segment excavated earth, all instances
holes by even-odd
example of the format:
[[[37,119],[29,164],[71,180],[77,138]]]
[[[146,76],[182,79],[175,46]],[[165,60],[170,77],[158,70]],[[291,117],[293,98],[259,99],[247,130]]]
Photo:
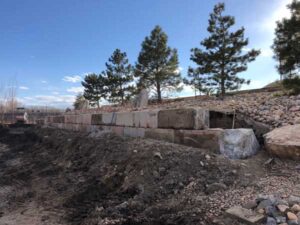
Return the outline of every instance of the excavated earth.
[[[263,151],[251,159],[233,161],[212,153],[207,149],[199,149],[152,140],[124,138],[105,133],[97,138],[92,138],[87,134],[75,133],[61,130],[43,129],[32,127],[17,127],[5,128],[1,127],[0,132],[0,225],[56,225],[60,224],[81,225],[139,225],[212,224],[242,224],[226,217],[224,211],[233,205],[241,205],[256,198],[257,194],[272,194],[285,198],[292,194],[296,185],[300,183],[300,177],[298,173],[299,166],[294,161],[269,160],[270,156]]]

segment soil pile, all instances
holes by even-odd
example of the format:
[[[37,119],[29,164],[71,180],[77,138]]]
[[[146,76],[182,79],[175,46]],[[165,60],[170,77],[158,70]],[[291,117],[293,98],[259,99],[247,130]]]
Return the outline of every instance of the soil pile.
[[[151,225],[166,224],[240,224],[233,221],[228,221],[222,217],[222,212],[229,207],[252,198],[258,193],[266,191],[273,183],[268,178],[269,186],[258,182],[259,177],[266,178],[274,168],[264,168],[263,163],[267,158],[263,153],[254,160],[242,161],[231,161],[219,155],[210,154],[209,150],[205,150],[150,140],[121,138],[107,133],[96,139],[84,134],[74,133],[67,131],[30,128],[12,128],[10,129],[0,129],[0,217],[0,224],[58,224],[91,225],[114,224],[120,225],[139,224]],[[298,181],[298,176],[292,178],[289,173],[286,185],[291,185]],[[260,165],[260,169],[252,170]],[[281,165],[280,172],[284,171]]]

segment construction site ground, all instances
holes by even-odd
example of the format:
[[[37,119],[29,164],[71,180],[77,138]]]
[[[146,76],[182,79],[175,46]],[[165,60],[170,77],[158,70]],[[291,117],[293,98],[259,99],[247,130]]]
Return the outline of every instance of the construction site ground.
[[[294,193],[296,185],[300,184],[299,167],[296,161],[273,159],[263,149],[254,157],[244,160],[230,160],[221,155],[214,154],[208,149],[201,149],[189,147],[147,139],[137,139],[120,137],[107,133],[101,135],[97,138],[92,138],[87,134],[78,133],[53,129],[44,129],[33,127],[0,127],[0,225],[135,225],[216,224],[232,225],[241,223],[226,216],[224,211],[232,206],[242,205],[255,198],[260,194],[272,194],[282,198],[286,198]]]

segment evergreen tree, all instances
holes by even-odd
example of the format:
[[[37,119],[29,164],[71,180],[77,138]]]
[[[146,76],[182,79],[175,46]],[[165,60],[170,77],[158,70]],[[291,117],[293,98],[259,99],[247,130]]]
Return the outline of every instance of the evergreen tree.
[[[200,88],[204,87],[210,89],[215,88],[223,97],[227,91],[239,89],[242,84],[251,82],[237,76],[237,74],[247,70],[247,64],[255,59],[259,55],[260,51],[255,50],[251,50],[243,54],[243,50],[248,44],[248,39],[244,39],[244,29],[243,27],[235,31],[231,31],[231,27],[235,24],[235,19],[231,16],[224,16],[223,12],[225,9],[225,3],[219,3],[214,8],[213,13],[210,14],[209,23],[207,30],[209,32],[210,36],[201,42],[202,49],[194,48],[191,50],[192,54],[190,59],[197,64],[197,68],[192,69],[192,83],[196,78],[201,84]],[[194,75],[201,75],[201,79],[199,79]]]
[[[77,95],[74,103],[73,104],[75,110],[87,109],[89,104],[89,102],[84,98],[83,93],[82,95],[81,93]]]
[[[197,69],[192,69],[194,68],[189,67],[187,77],[191,79],[184,78],[183,81],[186,84],[192,86],[192,87],[195,91],[195,95],[196,95],[196,91],[199,91],[200,94],[203,93],[207,95],[210,95],[214,90],[212,86],[211,88],[208,78],[208,76],[204,74],[200,74]]]
[[[132,66],[129,64],[126,53],[118,49],[116,49],[110,58],[108,63],[106,63],[106,69],[103,74],[107,79],[107,83],[106,83],[108,91],[110,94],[109,101],[124,104],[125,100],[128,100],[131,96],[135,86],[129,84],[133,82]]]
[[[138,61],[135,68],[135,76],[139,78],[138,82],[138,86],[141,85],[154,90],[156,96],[158,101],[162,101],[162,93],[166,91],[180,90],[180,84],[182,80],[179,71],[177,49],[171,49],[167,44],[168,38],[166,34],[162,30],[158,25],[152,31],[149,37],[146,37],[142,44],[142,48],[140,53],[138,57]]]
[[[84,88],[84,95],[83,93],[84,98],[88,100],[91,106],[97,106],[99,109],[100,105],[100,102],[101,98],[105,98],[107,96],[106,79],[106,78],[101,75],[91,74],[90,74],[85,77],[83,82],[82,83],[82,84]]]
[[[277,23],[277,27],[275,31],[275,36],[274,43],[272,47],[275,54],[274,58],[280,62],[277,68],[282,78],[287,78],[291,79],[298,75],[299,75],[300,63],[300,0],[294,0],[288,7],[291,12],[291,19],[284,19]],[[290,82],[288,81],[285,83],[290,84]]]

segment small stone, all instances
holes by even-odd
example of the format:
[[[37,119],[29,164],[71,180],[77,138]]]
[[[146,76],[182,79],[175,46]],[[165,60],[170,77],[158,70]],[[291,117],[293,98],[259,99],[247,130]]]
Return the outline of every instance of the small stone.
[[[282,216],[278,216],[276,217],[275,218],[276,222],[279,224],[286,223],[286,217]]]
[[[244,208],[249,209],[253,209],[257,207],[257,205],[256,201],[250,201],[246,203],[243,205]]]
[[[133,150],[133,153],[137,153],[138,151],[137,150]]]
[[[295,204],[299,204],[300,202],[300,197],[294,196],[293,195],[289,197],[288,200],[289,205],[291,206]]]
[[[294,213],[288,212],[287,214],[287,218],[290,220],[294,221],[295,219],[297,222],[298,218]]]
[[[206,160],[210,160],[211,159],[210,155],[206,154],[208,155],[205,155]]]
[[[296,220],[289,220],[288,223],[288,225],[299,225],[298,221]]]
[[[266,225],[277,225],[277,223],[275,219],[271,217],[269,217],[268,216]]]
[[[271,200],[267,199],[262,201],[261,201],[257,207],[257,209],[264,209],[268,206],[272,206],[273,205]]]
[[[265,210],[263,209],[259,209],[258,212],[260,214],[264,214],[265,212]]]
[[[154,155],[154,157],[156,157],[162,160],[163,158],[160,152],[155,152]]]
[[[273,206],[267,206],[265,209],[266,214],[269,216],[273,216],[274,217],[276,212],[276,208]]]
[[[221,183],[215,183],[208,185],[206,189],[206,192],[209,194],[211,194],[218,191],[225,190],[227,189],[227,186],[225,184]]]
[[[294,204],[291,209],[292,211],[296,212],[300,212],[300,206],[298,204]]]
[[[277,205],[278,210],[283,213],[287,211],[289,208],[287,205]]]

